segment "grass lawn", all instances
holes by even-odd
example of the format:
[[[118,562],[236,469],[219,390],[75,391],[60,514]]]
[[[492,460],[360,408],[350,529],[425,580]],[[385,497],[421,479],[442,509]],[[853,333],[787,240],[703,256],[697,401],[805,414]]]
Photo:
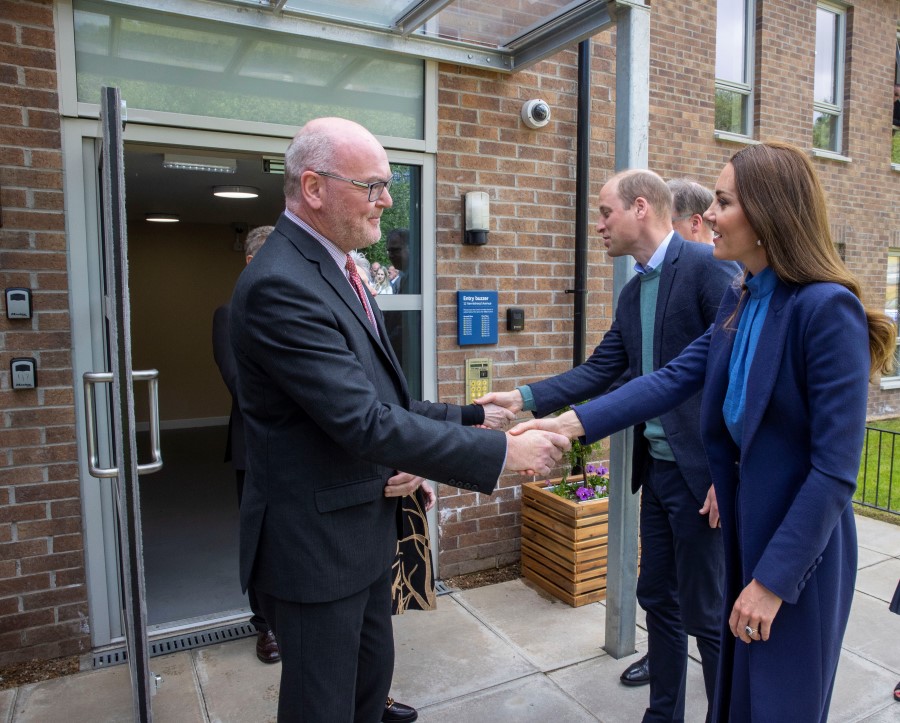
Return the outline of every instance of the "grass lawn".
[[[900,419],[874,421],[868,424],[858,479],[858,485],[854,500],[900,513]],[[876,430],[887,430],[883,434]],[[895,432],[899,434],[891,434],[886,432]]]

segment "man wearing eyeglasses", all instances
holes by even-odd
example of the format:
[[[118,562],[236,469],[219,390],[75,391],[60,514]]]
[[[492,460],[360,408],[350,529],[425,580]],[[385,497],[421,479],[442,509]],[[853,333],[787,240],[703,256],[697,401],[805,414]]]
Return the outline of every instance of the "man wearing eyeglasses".
[[[232,301],[231,337],[238,365],[238,395],[245,422],[248,463],[241,514],[241,581],[253,585],[277,640],[283,661],[277,720],[316,723],[376,723],[383,719],[395,661],[391,617],[391,569],[398,542],[398,497],[414,493],[425,478],[490,495],[503,469],[549,473],[569,441],[546,433],[519,438],[501,432],[463,426],[462,407],[413,400],[387,336],[382,315],[361,282],[349,252],[380,240],[380,214],[391,205],[391,171],[385,151],[366,128],[345,119],[322,118],[311,121],[297,133],[285,156],[285,211],[261,250],[239,278]]]

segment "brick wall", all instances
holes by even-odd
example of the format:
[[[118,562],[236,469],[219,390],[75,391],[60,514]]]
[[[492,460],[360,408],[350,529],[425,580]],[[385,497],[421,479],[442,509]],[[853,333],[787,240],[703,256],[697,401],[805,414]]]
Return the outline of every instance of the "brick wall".
[[[66,243],[62,185],[62,162],[52,2],[7,0],[0,4],[0,230],[0,287],[21,286],[33,289],[33,319],[7,320],[4,306],[0,321],[0,664],[70,655],[89,650],[89,643],[80,494],[76,461]],[[9,370],[10,358],[33,355],[37,361],[39,387],[35,390],[11,390]]]
[[[848,9],[845,91],[844,152],[850,163],[819,158],[812,159],[830,202],[830,215],[835,241],[842,245],[847,265],[861,279],[867,303],[876,309],[883,306],[887,248],[897,248],[900,237],[900,175],[890,167],[891,128],[890,119],[896,30],[900,22],[900,5],[894,0],[868,0]],[[712,188],[723,164],[743,144],[714,140],[716,5],[695,0],[685,3],[654,3],[651,19],[651,112],[649,166],[665,177],[687,175]],[[757,140],[783,139],[811,152],[812,140],[816,0],[757,0],[754,126]],[[872,418],[900,415],[898,391],[870,387],[869,414]]]
[[[450,66],[440,68],[437,237],[439,398],[463,402],[464,359],[484,355],[494,360],[494,389],[502,390],[567,370],[571,366],[572,299],[563,292],[573,285],[575,94],[576,55],[570,50],[513,77]],[[900,18],[900,5],[894,0],[865,0],[849,10],[844,151],[852,163],[817,158],[813,160],[828,194],[834,235],[842,244],[848,266],[861,278],[869,305],[881,308],[887,248],[900,245],[900,175],[890,168],[890,123],[894,38]],[[653,3],[651,18],[650,126],[649,166],[665,177],[689,176],[712,188],[723,165],[742,144],[714,139],[716,3],[693,0],[685,3]],[[788,140],[811,152],[816,0],[757,0],[754,137]],[[441,576],[447,576],[518,560],[519,479],[508,476],[492,498],[441,487]],[[594,347],[611,321],[611,266],[594,233],[596,193],[613,168],[614,136],[615,30],[594,37],[593,54],[589,286],[587,351]],[[456,345],[455,290],[479,288],[498,290],[501,324],[498,346],[461,349]],[[493,229],[487,247],[460,246],[461,194],[471,190],[490,191]],[[522,102],[541,96],[553,106],[553,121],[544,129],[530,131],[517,119]],[[869,416],[896,416],[900,411],[898,391],[870,388]],[[506,307],[515,305],[526,308],[526,331],[516,334],[502,330]]]
[[[464,403],[464,365],[466,358],[487,357],[493,359],[494,389],[501,391],[568,370],[572,365],[573,299],[574,271],[577,54],[568,50],[524,72],[511,76],[449,65],[440,67],[437,178],[437,330],[439,399]],[[519,559],[521,477],[508,475],[490,498],[441,485],[440,574],[444,577],[513,562]],[[614,33],[606,32],[593,42],[592,74],[591,207],[603,181],[611,172],[614,134]],[[456,342],[456,290],[488,289],[498,291],[500,317],[499,344],[487,347],[459,347]],[[611,263],[594,237],[589,257],[587,354],[597,344],[609,323],[612,285]],[[491,205],[491,232],[486,246],[461,245],[462,195],[475,189],[489,192]],[[519,119],[522,104],[533,97],[545,100],[553,110],[549,125],[532,131]],[[507,333],[504,321],[507,307],[525,308],[525,331]],[[597,222],[590,213],[590,229]]]

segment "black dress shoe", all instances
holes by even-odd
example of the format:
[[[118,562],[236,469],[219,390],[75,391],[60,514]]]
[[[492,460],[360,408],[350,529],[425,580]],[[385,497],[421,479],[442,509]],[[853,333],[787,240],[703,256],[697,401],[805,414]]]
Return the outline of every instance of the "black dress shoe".
[[[385,709],[382,719],[382,723],[411,723],[417,720],[418,716],[416,709],[401,703],[395,701],[389,697],[386,702]]]
[[[648,656],[646,655],[639,660],[629,666],[620,676],[620,681],[627,686],[641,686],[649,683],[650,681]]]
[[[256,653],[257,657],[261,662],[269,664],[279,662],[281,658],[277,642],[274,635],[270,630],[265,631],[258,631],[256,647]]]

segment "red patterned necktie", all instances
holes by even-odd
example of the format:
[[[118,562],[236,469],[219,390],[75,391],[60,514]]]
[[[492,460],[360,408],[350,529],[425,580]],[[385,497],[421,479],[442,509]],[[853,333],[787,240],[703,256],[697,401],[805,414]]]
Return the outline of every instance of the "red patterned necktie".
[[[364,289],[356,266],[351,256],[348,254],[346,257],[346,262],[345,267],[348,273],[349,279],[363,307],[370,322],[377,331],[377,327],[373,312],[366,302]]]

